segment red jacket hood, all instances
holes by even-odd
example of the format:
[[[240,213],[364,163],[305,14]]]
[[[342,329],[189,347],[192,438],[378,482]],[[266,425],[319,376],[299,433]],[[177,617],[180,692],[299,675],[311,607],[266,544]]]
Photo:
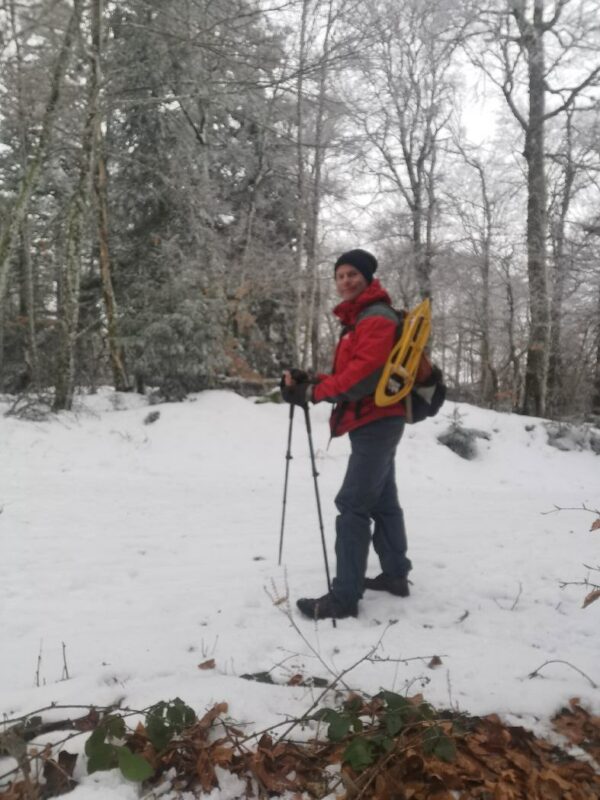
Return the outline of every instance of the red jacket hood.
[[[353,325],[359,313],[368,306],[376,302],[384,302],[391,305],[391,299],[389,295],[377,279],[373,279],[371,283],[364,289],[358,297],[351,301],[344,301],[339,304],[333,309],[333,313],[339,318],[344,325]]]

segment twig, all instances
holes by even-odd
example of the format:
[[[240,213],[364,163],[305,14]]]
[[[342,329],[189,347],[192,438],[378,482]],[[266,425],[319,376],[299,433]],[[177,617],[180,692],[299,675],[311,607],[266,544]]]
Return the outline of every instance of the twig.
[[[539,674],[541,669],[550,664],[557,663],[565,664],[573,669],[585,678],[586,678],[592,687],[592,688],[597,689],[598,685],[585,673],[577,667],[569,662],[564,660],[557,659],[555,660],[549,660],[545,662],[539,667],[528,675],[528,679],[536,678]]]
[[[600,589],[600,585],[596,584],[592,582],[587,579],[579,581],[563,581],[558,584],[561,589],[571,586],[583,586],[587,588]]]
[[[63,669],[62,673],[61,680],[69,680],[69,674],[66,657],[66,646],[64,642],[62,642]]]
[[[81,710],[110,712],[120,707],[121,700],[107,706],[101,706],[80,704],[70,705],[57,704],[53,703],[44,707],[35,710],[14,718],[5,718],[2,722],[6,725],[12,725],[26,720],[32,717],[40,714],[46,711],[57,710],[65,710],[76,709]],[[127,713],[137,713],[139,714],[146,713],[151,706],[146,709],[141,710],[137,710],[126,707],[121,709]]]
[[[307,720],[312,711],[317,708],[323,698],[334,686],[342,681],[343,677],[353,670],[361,663],[369,658],[379,646],[379,641],[367,654],[363,656],[354,663],[340,673],[319,695],[307,711],[299,718],[293,721],[289,728],[279,737],[278,742],[281,742],[284,738],[288,737],[290,732],[301,723]]]
[[[294,620],[289,603],[289,593],[286,586],[286,595],[280,599],[274,586],[275,600],[266,587],[264,589],[267,595],[272,601],[288,619],[293,628],[304,643],[314,655],[329,674],[335,677],[339,674],[325,661],[319,652],[306,637]],[[347,691],[351,691],[349,686],[344,683],[343,684]],[[281,605],[285,600],[285,608]]]
[[[374,655],[375,656],[365,657],[366,660],[372,663],[408,663],[414,661],[425,661],[429,662],[434,656],[434,655],[419,656],[406,658],[398,658],[382,657]],[[447,654],[442,654],[436,653],[435,656],[442,658],[448,658]]]
[[[40,671],[42,660],[42,650],[43,640],[40,641],[40,646],[37,661],[37,666],[35,676],[35,683],[36,687],[40,688]]]
[[[515,609],[518,603],[522,593],[522,584],[519,580],[519,590],[513,603],[510,609],[512,611]]]
[[[508,608],[499,603],[497,599],[493,598],[497,606],[503,610],[507,610],[512,611],[515,609],[518,604],[520,597],[522,593],[522,584],[523,583],[519,582],[519,589],[513,602],[510,608]]]
[[[553,510],[540,513],[543,515],[547,515],[556,513],[562,511],[586,511],[600,516],[600,510],[587,507],[584,503],[579,507],[560,507],[555,505]]]
[[[60,708],[65,709],[71,709],[75,708],[91,710],[101,710],[107,714],[120,707],[117,705],[107,706],[98,708],[88,705],[68,705],[64,706],[56,705],[51,705],[15,719],[5,721],[5,724],[9,722],[22,722],[35,715],[47,710]],[[89,730],[78,730],[65,737],[52,743],[53,748],[60,747],[72,739],[89,732]],[[125,708],[121,717],[125,719],[130,716],[134,716],[147,713],[153,706],[150,706],[141,710]],[[19,769],[23,770],[22,763],[18,765],[0,776],[0,781],[18,772]],[[40,753],[36,752],[26,757],[26,762],[29,764],[40,757]],[[25,740],[19,737],[25,746],[26,744]],[[64,720],[66,725],[71,720]],[[8,729],[9,733],[15,729]]]

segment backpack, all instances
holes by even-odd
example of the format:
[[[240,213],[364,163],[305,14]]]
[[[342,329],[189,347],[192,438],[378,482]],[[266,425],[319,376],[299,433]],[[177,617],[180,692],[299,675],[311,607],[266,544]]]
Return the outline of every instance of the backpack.
[[[392,405],[398,402],[404,402],[406,410],[406,421],[410,424],[417,423],[437,414],[444,402],[446,395],[446,388],[441,370],[437,366],[432,364],[424,350],[429,335],[430,321],[430,310],[429,301],[425,301],[410,312],[395,309],[381,302],[371,304],[359,318],[366,312],[372,315],[375,305],[386,309],[386,316],[390,311],[395,315],[397,322],[396,339],[379,381],[375,395],[375,403],[381,406]],[[395,357],[404,353],[406,357],[404,362],[407,366],[406,379],[414,382],[407,394],[403,389],[405,385],[403,379],[394,371]]]
[[[436,415],[445,401],[447,388],[443,381],[443,375],[440,368],[431,363],[427,355],[424,352],[421,356],[421,362],[426,364],[429,370],[429,376],[420,382],[416,381],[410,393],[404,400],[406,408],[406,421],[410,424],[419,422]]]

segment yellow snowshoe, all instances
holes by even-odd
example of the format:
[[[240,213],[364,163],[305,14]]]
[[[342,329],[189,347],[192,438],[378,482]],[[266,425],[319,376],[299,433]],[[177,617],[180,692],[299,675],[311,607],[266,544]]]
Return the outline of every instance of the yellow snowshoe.
[[[375,402],[377,406],[382,407],[393,405],[407,396],[413,388],[422,354],[429,338],[431,326],[431,307],[430,302],[428,297],[406,314],[401,335],[391,352],[384,367],[375,392]]]

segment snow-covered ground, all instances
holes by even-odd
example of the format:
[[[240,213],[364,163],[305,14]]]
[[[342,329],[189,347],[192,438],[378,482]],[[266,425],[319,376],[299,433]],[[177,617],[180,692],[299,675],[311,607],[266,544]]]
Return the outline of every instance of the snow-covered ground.
[[[315,696],[310,688],[250,683],[240,675],[269,670],[282,685],[293,673],[328,677],[322,660],[338,673],[364,656],[381,638],[377,661],[363,661],[345,679],[353,686],[375,694],[380,688],[423,693],[431,703],[479,714],[493,712],[542,732],[550,716],[573,695],[599,713],[600,693],[589,682],[600,684],[599,604],[582,611],[583,587],[560,588],[560,581],[582,580],[586,564],[600,564],[600,533],[588,533],[593,517],[580,510],[550,513],[554,507],[600,506],[600,458],[589,452],[562,452],[547,445],[542,421],[459,405],[464,425],[490,432],[490,441],[478,440],[479,457],[465,462],[435,439],[448,425],[456,405],[448,402],[437,418],[407,429],[397,457],[398,484],[408,526],[413,587],[408,600],[367,591],[357,619],[316,623],[300,618],[293,601],[300,596],[319,596],[326,588],[313,485],[302,414],[296,415],[282,568],[277,561],[288,417],[288,407],[253,402],[228,392],[204,392],[183,403],[149,407],[144,399],[105,391],[79,400],[78,411],[38,423],[0,417],[0,641],[0,712],[11,717],[54,703],[107,705],[120,699],[134,709],[179,696],[199,712],[219,701],[228,701],[231,718],[262,727],[307,710]],[[349,446],[347,437],[328,444],[327,407],[316,406],[312,416],[330,564],[334,570],[334,497],[344,473]],[[80,762],[73,800],[138,797],[138,789],[115,773],[86,776]],[[294,619],[312,650],[271,598],[284,596],[287,586]],[[527,676],[547,661],[570,662],[548,664],[534,680]],[[197,664],[214,657],[215,669],[200,670]],[[143,424],[150,411],[161,412],[156,423]],[[213,798],[235,797],[235,791],[223,788]],[[63,644],[70,678],[63,681]],[[427,668],[433,655],[441,657],[441,667]],[[376,558],[370,557],[369,574],[378,574]],[[0,773],[11,766],[4,758]]]

